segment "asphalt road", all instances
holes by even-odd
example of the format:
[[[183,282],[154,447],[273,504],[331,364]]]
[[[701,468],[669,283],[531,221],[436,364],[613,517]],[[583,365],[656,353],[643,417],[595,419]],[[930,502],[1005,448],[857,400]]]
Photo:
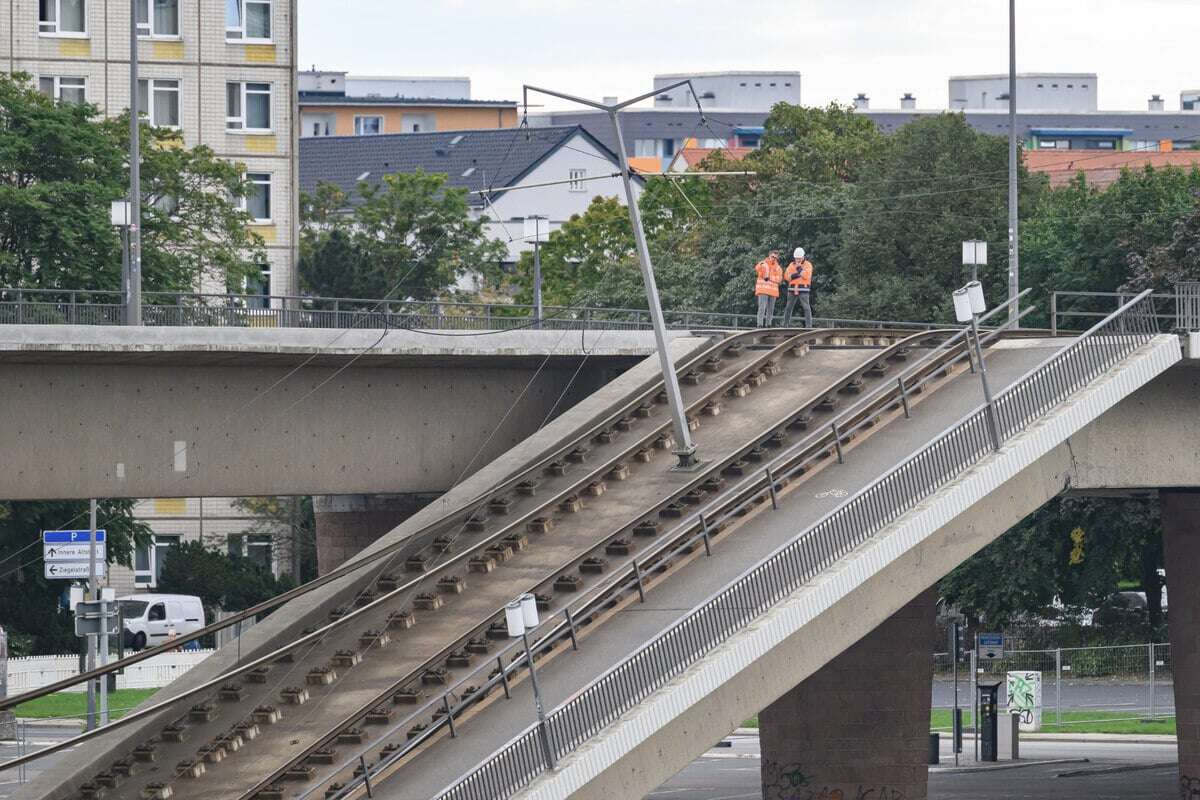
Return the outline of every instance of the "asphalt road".
[[[1101,710],[1145,712],[1150,706],[1150,685],[1148,681],[1143,682],[1097,679],[1093,680],[1063,680],[1061,688],[1061,709],[1066,710],[1096,711]],[[1159,681],[1155,683],[1154,696],[1155,708],[1158,713],[1173,713],[1174,703],[1174,691],[1171,681]],[[953,682],[949,679],[934,679],[932,691],[933,708],[948,708],[953,706]],[[1043,673],[1043,706],[1047,712],[1055,708],[1055,698],[1056,690],[1053,673]],[[967,708],[971,703],[970,695],[971,689],[967,676],[960,676],[959,693],[960,706]],[[1001,676],[988,676],[987,680],[998,680]]]
[[[71,737],[79,732],[80,728],[68,726],[30,723],[27,726],[27,745],[31,750],[50,745]],[[11,797],[22,782],[17,768],[0,771],[0,800]],[[26,766],[24,779],[27,780],[39,772],[56,763],[61,759],[70,757],[70,749],[33,762]],[[16,742],[4,739],[0,744],[0,765],[10,759],[18,756],[20,752]]]
[[[1176,796],[1176,744],[1136,744],[1084,742],[1025,742],[1021,744],[1023,758],[1030,760],[1080,759],[1077,763],[1062,763],[966,772],[950,771],[954,760],[946,742],[943,746],[943,766],[931,769],[928,800],[1033,800],[1043,798],[1058,800],[1167,800]],[[760,799],[758,736],[732,736],[732,747],[712,749],[654,792],[645,800],[756,800]]]

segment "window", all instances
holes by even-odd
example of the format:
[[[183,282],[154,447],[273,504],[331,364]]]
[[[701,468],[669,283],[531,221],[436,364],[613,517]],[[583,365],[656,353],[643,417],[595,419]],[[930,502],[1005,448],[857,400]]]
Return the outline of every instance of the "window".
[[[158,127],[175,128],[180,127],[180,81],[169,79],[139,79],[139,114],[153,125]]]
[[[247,83],[229,82],[227,86],[227,129],[263,132],[271,130],[272,123],[271,112],[271,85],[267,83]]]
[[[571,181],[569,185],[569,190],[573,192],[580,192],[587,191],[583,181],[586,177],[586,169],[580,168],[574,168],[569,170],[569,180]]]
[[[675,139],[662,139],[662,156],[668,158],[674,155],[675,151]]]
[[[180,543],[181,536],[175,535],[164,535],[154,534],[149,544],[137,546],[134,553],[134,576],[135,586],[142,588],[152,588],[157,586],[159,580],[170,549]]]
[[[256,566],[266,571],[272,571],[272,541],[270,535],[262,534],[230,534],[227,538],[227,547],[229,556],[244,557]]]
[[[371,115],[373,116],[355,116],[354,121],[354,135],[375,135],[383,133],[383,116]]]
[[[84,77],[74,77],[46,76],[39,79],[39,90],[48,97],[65,102],[76,103],[86,103],[86,83]]]
[[[60,35],[86,35],[86,0],[39,0],[39,32],[43,34]]]
[[[271,187],[272,177],[270,173],[246,173],[246,180],[250,185],[250,190],[248,194],[240,198],[239,206],[248,213],[252,220],[257,223],[269,223],[271,219]]]
[[[272,42],[271,14],[272,8],[272,0],[226,0],[226,39],[231,41],[252,42]]]
[[[637,157],[651,157],[657,155],[657,140],[653,139],[635,139],[634,144],[634,155]]]
[[[174,38],[180,36],[179,23],[179,0],[138,0],[138,36]]]

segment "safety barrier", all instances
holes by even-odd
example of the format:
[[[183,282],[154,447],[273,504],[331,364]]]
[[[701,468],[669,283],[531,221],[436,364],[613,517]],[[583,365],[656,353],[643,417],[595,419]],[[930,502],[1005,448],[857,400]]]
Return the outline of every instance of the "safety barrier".
[[[990,453],[994,447],[988,421],[989,409],[983,406],[950,428],[923,450],[854,495],[835,510],[572,697],[549,715],[546,728],[554,760],[562,758],[628,712],[717,646]],[[1151,293],[1146,291],[1127,302],[1062,351],[1056,353],[996,398],[1001,440],[1006,440],[1111,368],[1158,333]],[[492,800],[512,793],[549,768],[535,723],[491,756],[483,765],[438,795],[439,800]],[[771,486],[793,474],[782,472],[764,476]]]
[[[16,694],[37,689],[79,674],[80,656],[76,655],[49,655],[9,658],[7,670],[9,692]],[[210,649],[198,649],[156,655],[143,662],[129,666],[117,678],[117,688],[159,688],[166,685],[205,659],[214,651]],[[86,684],[77,684],[62,691],[84,692]]]
[[[143,294],[142,321],[146,326],[167,327],[197,326],[205,327],[339,329],[456,330],[500,330],[534,328],[550,330],[646,330],[651,328],[650,312],[643,309],[545,306],[540,320],[535,319],[536,307],[522,304],[332,298],[282,295],[194,294],[148,292]],[[104,326],[121,325],[125,317],[120,293],[111,291],[0,289],[0,324],[62,324]],[[749,329],[756,327],[754,314],[665,310],[664,317],[668,328]],[[815,327],[902,328],[917,330],[939,327],[932,323],[922,323],[814,318]]]

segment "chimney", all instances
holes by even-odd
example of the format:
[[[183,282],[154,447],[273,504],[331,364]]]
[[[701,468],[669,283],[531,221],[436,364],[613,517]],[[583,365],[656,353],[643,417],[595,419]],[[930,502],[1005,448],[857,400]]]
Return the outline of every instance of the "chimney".
[[[905,93],[900,101],[900,108],[903,110],[916,110],[916,101],[914,96],[910,93]]]
[[[869,98],[864,93],[860,93],[853,99],[854,110],[869,110]]]
[[[1148,110],[1152,112],[1161,112],[1165,110],[1165,102],[1159,94],[1153,94],[1148,102]]]
[[[603,96],[603,104],[610,106],[616,105],[618,102],[618,96]]]

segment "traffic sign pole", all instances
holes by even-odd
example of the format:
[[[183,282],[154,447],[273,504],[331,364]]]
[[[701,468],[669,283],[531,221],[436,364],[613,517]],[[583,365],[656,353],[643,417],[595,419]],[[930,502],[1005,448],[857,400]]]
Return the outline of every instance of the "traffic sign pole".
[[[88,564],[89,593],[92,600],[99,600],[99,593],[96,572],[96,549],[97,503],[93,498],[90,502],[90,514]],[[95,679],[88,681],[87,690],[87,730],[92,730],[96,727],[97,717]],[[97,649],[96,638],[92,636],[87,636],[87,668],[90,672],[95,669]]]

